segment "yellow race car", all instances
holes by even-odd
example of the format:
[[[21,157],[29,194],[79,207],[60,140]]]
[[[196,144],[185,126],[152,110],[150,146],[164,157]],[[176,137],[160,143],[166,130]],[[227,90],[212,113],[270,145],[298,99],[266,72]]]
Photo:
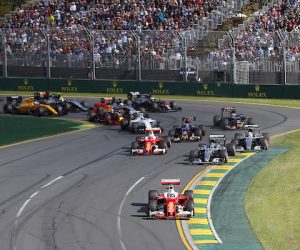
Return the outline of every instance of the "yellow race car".
[[[9,96],[6,103],[3,107],[3,112],[5,113],[20,114],[30,114],[40,116],[53,116],[51,115],[58,116],[63,115],[63,108],[60,106],[56,106],[58,107],[54,108],[50,105],[46,104],[39,100],[37,100],[33,97],[28,98],[24,99],[20,96]]]

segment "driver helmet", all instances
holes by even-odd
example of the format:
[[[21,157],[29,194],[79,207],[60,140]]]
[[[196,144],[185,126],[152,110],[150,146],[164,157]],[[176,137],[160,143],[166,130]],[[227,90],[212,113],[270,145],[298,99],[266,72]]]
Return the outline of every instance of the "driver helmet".
[[[253,131],[254,130],[250,129],[248,131],[248,137],[253,137]]]
[[[122,102],[120,102],[119,106],[122,107],[124,107],[124,103]]]
[[[148,136],[150,138],[155,138],[155,136],[153,130],[150,130]]]
[[[167,187],[169,193],[175,193],[174,186],[173,185],[169,185],[168,189]]]
[[[231,117],[235,117],[236,116],[236,112],[235,111],[231,111]]]

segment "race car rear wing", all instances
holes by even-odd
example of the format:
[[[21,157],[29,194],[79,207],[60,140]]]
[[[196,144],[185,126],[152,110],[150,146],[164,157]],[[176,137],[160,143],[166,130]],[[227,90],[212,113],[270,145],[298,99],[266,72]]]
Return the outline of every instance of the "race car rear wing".
[[[161,181],[161,185],[180,185],[180,179],[162,179]]]
[[[261,126],[257,125],[244,125],[244,128],[247,129],[257,129]]]
[[[224,135],[209,135],[209,139],[224,139],[225,141],[226,137],[225,135]]]
[[[222,112],[227,112],[236,111],[236,108],[234,107],[223,107],[222,110]]]
[[[186,116],[182,118],[182,121],[186,120],[190,120],[195,121],[196,119],[196,117],[194,116]]]

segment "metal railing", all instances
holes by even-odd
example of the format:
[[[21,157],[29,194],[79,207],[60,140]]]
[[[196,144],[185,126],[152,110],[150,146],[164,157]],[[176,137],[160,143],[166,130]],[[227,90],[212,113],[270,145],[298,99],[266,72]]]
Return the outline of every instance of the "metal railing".
[[[0,29],[0,77],[36,77],[59,78],[132,80],[169,80],[215,82],[257,84],[300,84],[300,34],[295,32],[286,33],[278,32],[257,32],[253,33],[245,32],[207,32],[205,36],[198,40],[192,42],[193,32],[189,31],[180,32],[174,31],[113,31],[89,30],[84,28],[68,29],[25,29]]]

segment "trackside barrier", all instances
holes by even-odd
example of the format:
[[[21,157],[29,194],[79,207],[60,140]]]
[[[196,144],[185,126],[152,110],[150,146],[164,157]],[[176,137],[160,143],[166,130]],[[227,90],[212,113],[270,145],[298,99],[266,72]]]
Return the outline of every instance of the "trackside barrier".
[[[65,92],[92,93],[98,93],[125,94],[131,91],[138,91],[146,93],[151,93],[155,95],[174,95],[197,96],[228,97],[251,98],[273,98],[296,99],[300,99],[300,85],[262,85],[258,84],[254,85],[234,84],[210,83],[212,84],[200,83],[170,82],[146,81],[120,81],[98,80],[86,80],[64,79],[26,78],[0,78],[0,90],[5,91],[42,91]]]

